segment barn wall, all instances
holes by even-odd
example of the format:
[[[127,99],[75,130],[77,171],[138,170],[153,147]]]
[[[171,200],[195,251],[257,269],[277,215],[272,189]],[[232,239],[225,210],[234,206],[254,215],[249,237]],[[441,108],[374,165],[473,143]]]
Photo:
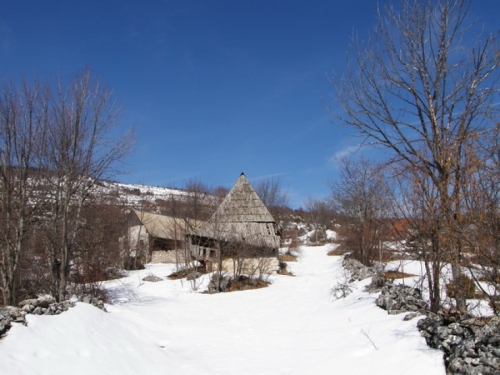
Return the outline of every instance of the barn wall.
[[[151,262],[154,263],[175,263],[179,262],[181,263],[185,263],[186,259],[184,250],[177,250],[177,256],[176,254],[176,250],[158,250],[152,251],[152,255]]]
[[[128,231],[128,235],[130,252],[130,256],[141,256],[148,251],[145,250],[149,249],[149,235],[143,225],[137,225],[129,227]]]

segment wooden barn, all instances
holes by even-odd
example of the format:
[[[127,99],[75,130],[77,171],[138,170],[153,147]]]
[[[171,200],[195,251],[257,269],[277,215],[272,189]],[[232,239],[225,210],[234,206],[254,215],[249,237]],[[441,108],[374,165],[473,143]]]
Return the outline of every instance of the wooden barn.
[[[185,242],[186,234],[196,227],[197,223],[192,220],[187,220],[133,209],[130,214],[128,232],[128,250],[131,258],[138,259],[143,263],[167,263],[184,262],[185,256]]]
[[[188,236],[187,246],[192,259],[200,261],[205,266],[208,272],[217,270],[219,261],[222,263],[222,268],[233,273],[254,273],[259,270],[252,269],[264,265],[277,268],[279,264],[277,259],[281,238],[280,230],[278,225],[243,173],[242,173],[234,186],[208,221],[201,224],[199,228]]]

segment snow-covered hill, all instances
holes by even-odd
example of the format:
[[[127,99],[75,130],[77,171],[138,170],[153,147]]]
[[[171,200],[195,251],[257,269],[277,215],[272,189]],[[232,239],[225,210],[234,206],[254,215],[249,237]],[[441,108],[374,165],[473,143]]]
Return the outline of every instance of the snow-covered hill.
[[[181,199],[189,194],[188,192],[182,190],[169,188],[135,184],[128,184],[106,181],[98,181],[95,188],[97,193],[102,196],[113,198],[117,201],[123,204],[128,205],[138,206],[140,202],[146,200],[155,203],[157,199],[167,200],[173,197],[177,199]]]
[[[58,316],[28,316],[28,326],[15,325],[0,343],[0,374],[83,374],[147,374],[373,374],[433,375],[445,373],[441,352],[428,348],[416,328],[416,320],[404,322],[401,315],[389,315],[374,305],[376,294],[363,293],[362,288],[369,280],[355,284],[357,290],[344,299],[332,301],[330,289],[342,277],[341,258],[325,256],[329,247],[303,247],[301,261],[289,265],[296,277],[275,275],[271,277],[272,285],[265,289],[211,295],[195,293],[186,281],[176,280],[148,283],[140,280],[149,273],[165,278],[173,268],[169,265],[149,265],[146,270],[130,272],[127,278],[108,282],[107,286],[116,303],[108,306],[109,314],[80,302],[76,307]]]

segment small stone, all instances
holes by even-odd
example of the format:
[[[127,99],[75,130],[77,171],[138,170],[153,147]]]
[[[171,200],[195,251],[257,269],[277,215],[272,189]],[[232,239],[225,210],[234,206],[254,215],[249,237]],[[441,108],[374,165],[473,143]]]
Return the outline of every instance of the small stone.
[[[400,314],[404,312],[403,310],[389,310],[388,313],[390,315],[396,315]]]
[[[492,350],[492,354],[497,357],[500,358],[500,349],[496,348],[493,348]]]
[[[40,306],[39,306],[35,308],[32,313],[36,315],[40,315],[42,314],[42,310]]]
[[[491,336],[487,339],[489,345],[500,346],[500,331],[499,333],[491,332]]]
[[[460,336],[464,335],[464,330],[461,326],[461,325],[457,323],[453,323],[448,326],[448,327],[454,335],[458,335]]]
[[[473,366],[477,366],[481,364],[479,363],[481,363],[479,358],[465,358],[465,362],[468,364],[472,365]]]
[[[23,307],[27,305],[38,306],[38,300],[36,299],[26,299],[28,300],[24,300],[20,302],[19,302],[18,306],[22,308]]]
[[[405,316],[403,319],[404,321],[408,321],[413,319],[418,316],[418,313],[414,312],[412,313],[410,313],[406,315]]]
[[[19,308],[18,308],[11,306],[7,306],[6,309],[7,314],[12,317],[15,318],[21,316],[21,312],[24,312]],[[26,314],[25,311],[24,313]]]
[[[55,298],[50,295],[43,295],[39,297],[38,298],[38,305],[41,307],[45,308],[49,307],[49,305],[55,302],[56,302]]]
[[[481,361],[483,364],[496,369],[500,368],[500,360],[493,358],[482,357],[481,360]]]
[[[443,326],[439,326],[438,329],[437,333],[439,338],[443,340],[450,334],[450,330],[447,327]]]
[[[143,278],[142,280],[145,281],[152,282],[156,282],[163,281],[163,279],[153,274],[149,274],[149,275]]]
[[[20,316],[16,318],[12,322],[19,323],[26,325],[26,321],[24,316]]]

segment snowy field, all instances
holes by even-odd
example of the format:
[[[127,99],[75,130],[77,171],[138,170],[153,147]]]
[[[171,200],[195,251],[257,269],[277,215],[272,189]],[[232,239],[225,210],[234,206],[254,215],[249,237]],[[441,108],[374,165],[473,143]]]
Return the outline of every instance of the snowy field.
[[[343,277],[339,257],[326,257],[329,247],[320,247],[303,247],[301,261],[289,264],[294,276],[271,276],[272,285],[262,289],[213,295],[195,293],[187,282],[167,280],[155,283],[141,281],[149,272],[165,279],[173,267],[165,265],[151,265],[146,270],[131,272],[129,277],[107,284],[116,303],[107,307],[110,313],[105,313],[92,306],[81,303],[59,316],[27,316],[28,326],[15,325],[0,343],[0,374],[69,374],[74,375],[105,374],[130,375],[181,374],[377,374],[428,375],[445,373],[442,352],[428,348],[416,328],[417,319],[405,323],[402,315],[391,316],[374,305],[377,295],[361,292],[368,280],[353,285],[358,289],[345,299],[332,301],[330,290],[337,280]]]

